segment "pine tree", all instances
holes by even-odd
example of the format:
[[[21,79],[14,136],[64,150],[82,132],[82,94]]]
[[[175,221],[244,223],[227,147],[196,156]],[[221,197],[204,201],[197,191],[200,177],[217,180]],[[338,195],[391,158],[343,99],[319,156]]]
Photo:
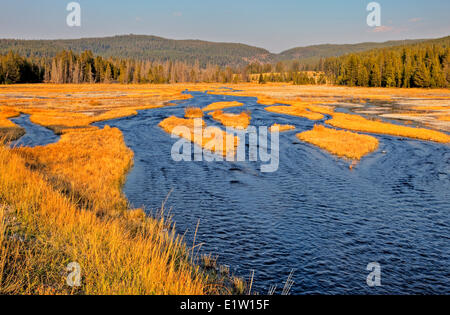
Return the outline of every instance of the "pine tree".
[[[425,64],[425,62],[421,61],[423,62],[419,62],[419,63],[415,70],[413,77],[413,81],[414,87],[428,88],[431,84],[430,73]]]
[[[267,83],[265,82],[263,73],[262,72],[259,76],[259,82],[258,80],[259,84],[263,84]]]
[[[113,76],[111,66],[109,63],[106,68],[105,74],[104,77],[104,83],[108,84],[112,82],[113,78]]]
[[[369,79],[370,85],[372,87],[381,87],[381,72],[379,67],[377,63],[374,63],[372,67]]]
[[[360,67],[360,69],[358,73],[357,84],[358,86],[362,86],[364,87],[369,86],[369,74],[366,68],[367,67]]]

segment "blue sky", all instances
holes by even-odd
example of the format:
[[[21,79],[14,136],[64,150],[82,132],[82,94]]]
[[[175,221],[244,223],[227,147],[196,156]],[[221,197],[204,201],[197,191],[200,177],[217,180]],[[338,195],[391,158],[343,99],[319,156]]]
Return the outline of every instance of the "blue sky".
[[[78,28],[71,28],[66,25],[66,7],[70,0],[0,0],[0,38],[43,39],[92,37],[125,34],[144,34],[176,39],[198,39],[222,42],[240,42],[265,48],[273,52],[277,52],[294,47],[326,43],[352,43],[370,41],[383,41],[396,39],[431,38],[450,35],[450,0],[379,0],[382,10],[382,26],[378,28],[369,28],[366,23],[367,12],[366,7],[370,0],[229,0],[222,1],[210,0],[107,0],[78,0],[82,9],[82,25]]]

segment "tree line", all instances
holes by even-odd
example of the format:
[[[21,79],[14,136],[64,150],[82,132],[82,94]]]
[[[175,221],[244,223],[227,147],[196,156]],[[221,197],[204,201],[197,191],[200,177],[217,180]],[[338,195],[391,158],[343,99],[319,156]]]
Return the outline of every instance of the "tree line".
[[[211,83],[216,82],[223,83],[258,82],[262,84],[269,82],[290,82],[296,84],[323,84],[330,83],[349,86],[380,87],[404,87],[441,88],[450,86],[450,43],[444,42],[426,44],[426,43],[376,50],[321,59],[314,65],[306,64],[294,60],[275,63],[277,64],[253,62],[240,66],[222,66],[211,64],[202,65],[197,59],[193,62],[173,61],[157,62],[159,61],[129,59],[95,56],[92,51],[85,51],[79,54],[64,49],[53,57],[25,57],[13,52],[0,56],[0,84],[25,83],[115,83],[130,84],[151,83],[155,84],[201,82]]]
[[[425,44],[418,44],[409,46],[377,50],[366,52],[325,59],[322,66],[329,80],[333,83],[340,85],[370,87],[435,88],[444,88],[450,86],[450,50],[449,45]]]
[[[186,82],[221,82],[228,83],[233,81],[235,70],[230,67],[222,67],[215,65],[208,65],[201,67],[197,60],[194,64],[178,61],[154,62],[129,59],[106,58],[95,56],[90,50],[79,54],[64,50],[52,58],[40,57],[26,58],[12,52],[5,55],[0,55],[0,84],[27,83],[34,83],[38,82],[51,83],[111,83],[115,82],[124,84],[135,83],[152,83],[156,84]]]
[[[158,84],[199,82],[214,83],[233,83],[257,81],[261,83],[272,82],[293,82],[297,84],[315,84],[316,80],[305,72],[301,72],[302,66],[297,62],[289,66],[280,62],[275,65],[255,62],[243,66],[223,67],[212,64],[201,65],[197,60],[192,63],[177,61],[156,62],[131,59],[107,58],[96,56],[90,51],[85,51],[79,55],[71,51],[63,50],[53,58],[43,57],[33,57],[25,58],[16,53],[10,52],[5,55],[0,55],[0,84],[27,83],[35,83],[39,82],[63,84],[68,83],[104,83],[141,84],[145,83]]]

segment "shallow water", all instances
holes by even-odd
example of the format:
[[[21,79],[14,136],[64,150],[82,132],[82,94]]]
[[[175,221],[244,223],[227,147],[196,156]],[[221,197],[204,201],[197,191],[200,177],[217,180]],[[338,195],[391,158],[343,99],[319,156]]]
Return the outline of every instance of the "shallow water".
[[[149,211],[156,211],[169,192],[173,190],[166,205],[172,209],[178,232],[185,233],[187,242],[192,245],[195,227],[200,219],[196,244],[203,243],[203,252],[219,255],[219,262],[230,266],[231,271],[248,278],[251,270],[255,270],[254,289],[262,294],[266,294],[272,284],[277,286],[279,294],[291,270],[295,270],[292,294],[320,294],[450,293],[450,147],[445,145],[379,135],[380,149],[364,159],[353,171],[349,171],[349,163],[296,139],[296,133],[311,129],[315,123],[306,119],[269,113],[252,98],[212,95],[192,91],[193,99],[178,102],[178,106],[140,111],[139,115],[96,124],[101,127],[106,124],[122,129],[127,144],[135,153],[135,165],[128,177],[124,190],[129,200],[136,207],[144,206]],[[158,127],[160,121],[172,115],[182,117],[186,106],[205,106],[213,102],[235,100],[245,103],[245,107],[225,110],[233,113],[251,109],[253,126],[269,126],[276,122],[294,124],[297,130],[280,134],[280,167],[276,173],[260,173],[260,162],[174,162],[171,157],[171,147],[177,141]],[[366,285],[367,265],[372,262],[380,262],[382,287],[371,288]],[[207,117],[208,126],[218,124]]]
[[[22,115],[16,118],[12,118],[11,121],[25,129],[26,133],[23,137],[15,141],[11,142],[11,147],[18,147],[25,146],[29,147],[42,146],[59,141],[59,136],[55,135],[52,131],[46,128],[32,123],[29,115]]]

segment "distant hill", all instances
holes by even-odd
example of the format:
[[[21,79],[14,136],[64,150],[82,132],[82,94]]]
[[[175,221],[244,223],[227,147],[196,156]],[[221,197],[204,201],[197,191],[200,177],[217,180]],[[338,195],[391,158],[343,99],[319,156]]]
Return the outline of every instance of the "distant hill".
[[[381,48],[386,48],[414,44],[426,41],[425,39],[420,39],[418,40],[411,40],[389,41],[381,43],[370,42],[355,44],[345,44],[341,45],[333,44],[327,44],[293,48],[285,51],[277,55],[277,60],[292,60],[315,61],[321,58],[336,57],[351,53],[355,53]]]
[[[331,82],[339,85],[373,87],[433,88],[446,88],[450,86],[450,35],[443,38],[423,41],[418,43],[411,43],[407,45],[371,49],[371,50],[347,54],[337,57],[332,57],[326,58],[322,64],[324,70]]]
[[[71,40],[16,40],[0,39],[0,54],[4,54],[11,50],[19,53],[20,55],[28,57],[52,57],[62,50],[71,50],[77,53],[87,50],[91,50],[96,55],[108,58],[110,57],[125,58],[159,61],[164,61],[168,60],[177,61],[194,62],[198,59],[201,64],[205,65],[209,63],[223,66],[230,65],[239,65],[248,63],[253,61],[266,62],[271,62],[274,56],[267,50],[242,44],[230,43],[219,43],[196,40],[172,40],[154,36],[134,35],[119,36],[100,38],[87,38]]]
[[[247,64],[251,62],[270,63],[281,61],[298,60],[304,63],[314,63],[321,58],[336,57],[351,53],[363,52],[368,50],[414,44],[433,40],[413,40],[391,41],[380,43],[367,43],[338,45],[328,44],[294,48],[278,54],[273,54],[264,49],[243,44],[233,43],[220,43],[197,40],[172,40],[154,36],[138,35],[123,35],[114,37],[94,38],[88,38],[69,40],[22,40],[0,39],[0,55],[12,50],[26,57],[52,57],[62,50],[71,50],[77,53],[90,49],[94,54],[107,58],[111,57],[158,61],[181,61],[192,63],[198,60],[202,66],[209,64],[224,66],[234,66]]]

